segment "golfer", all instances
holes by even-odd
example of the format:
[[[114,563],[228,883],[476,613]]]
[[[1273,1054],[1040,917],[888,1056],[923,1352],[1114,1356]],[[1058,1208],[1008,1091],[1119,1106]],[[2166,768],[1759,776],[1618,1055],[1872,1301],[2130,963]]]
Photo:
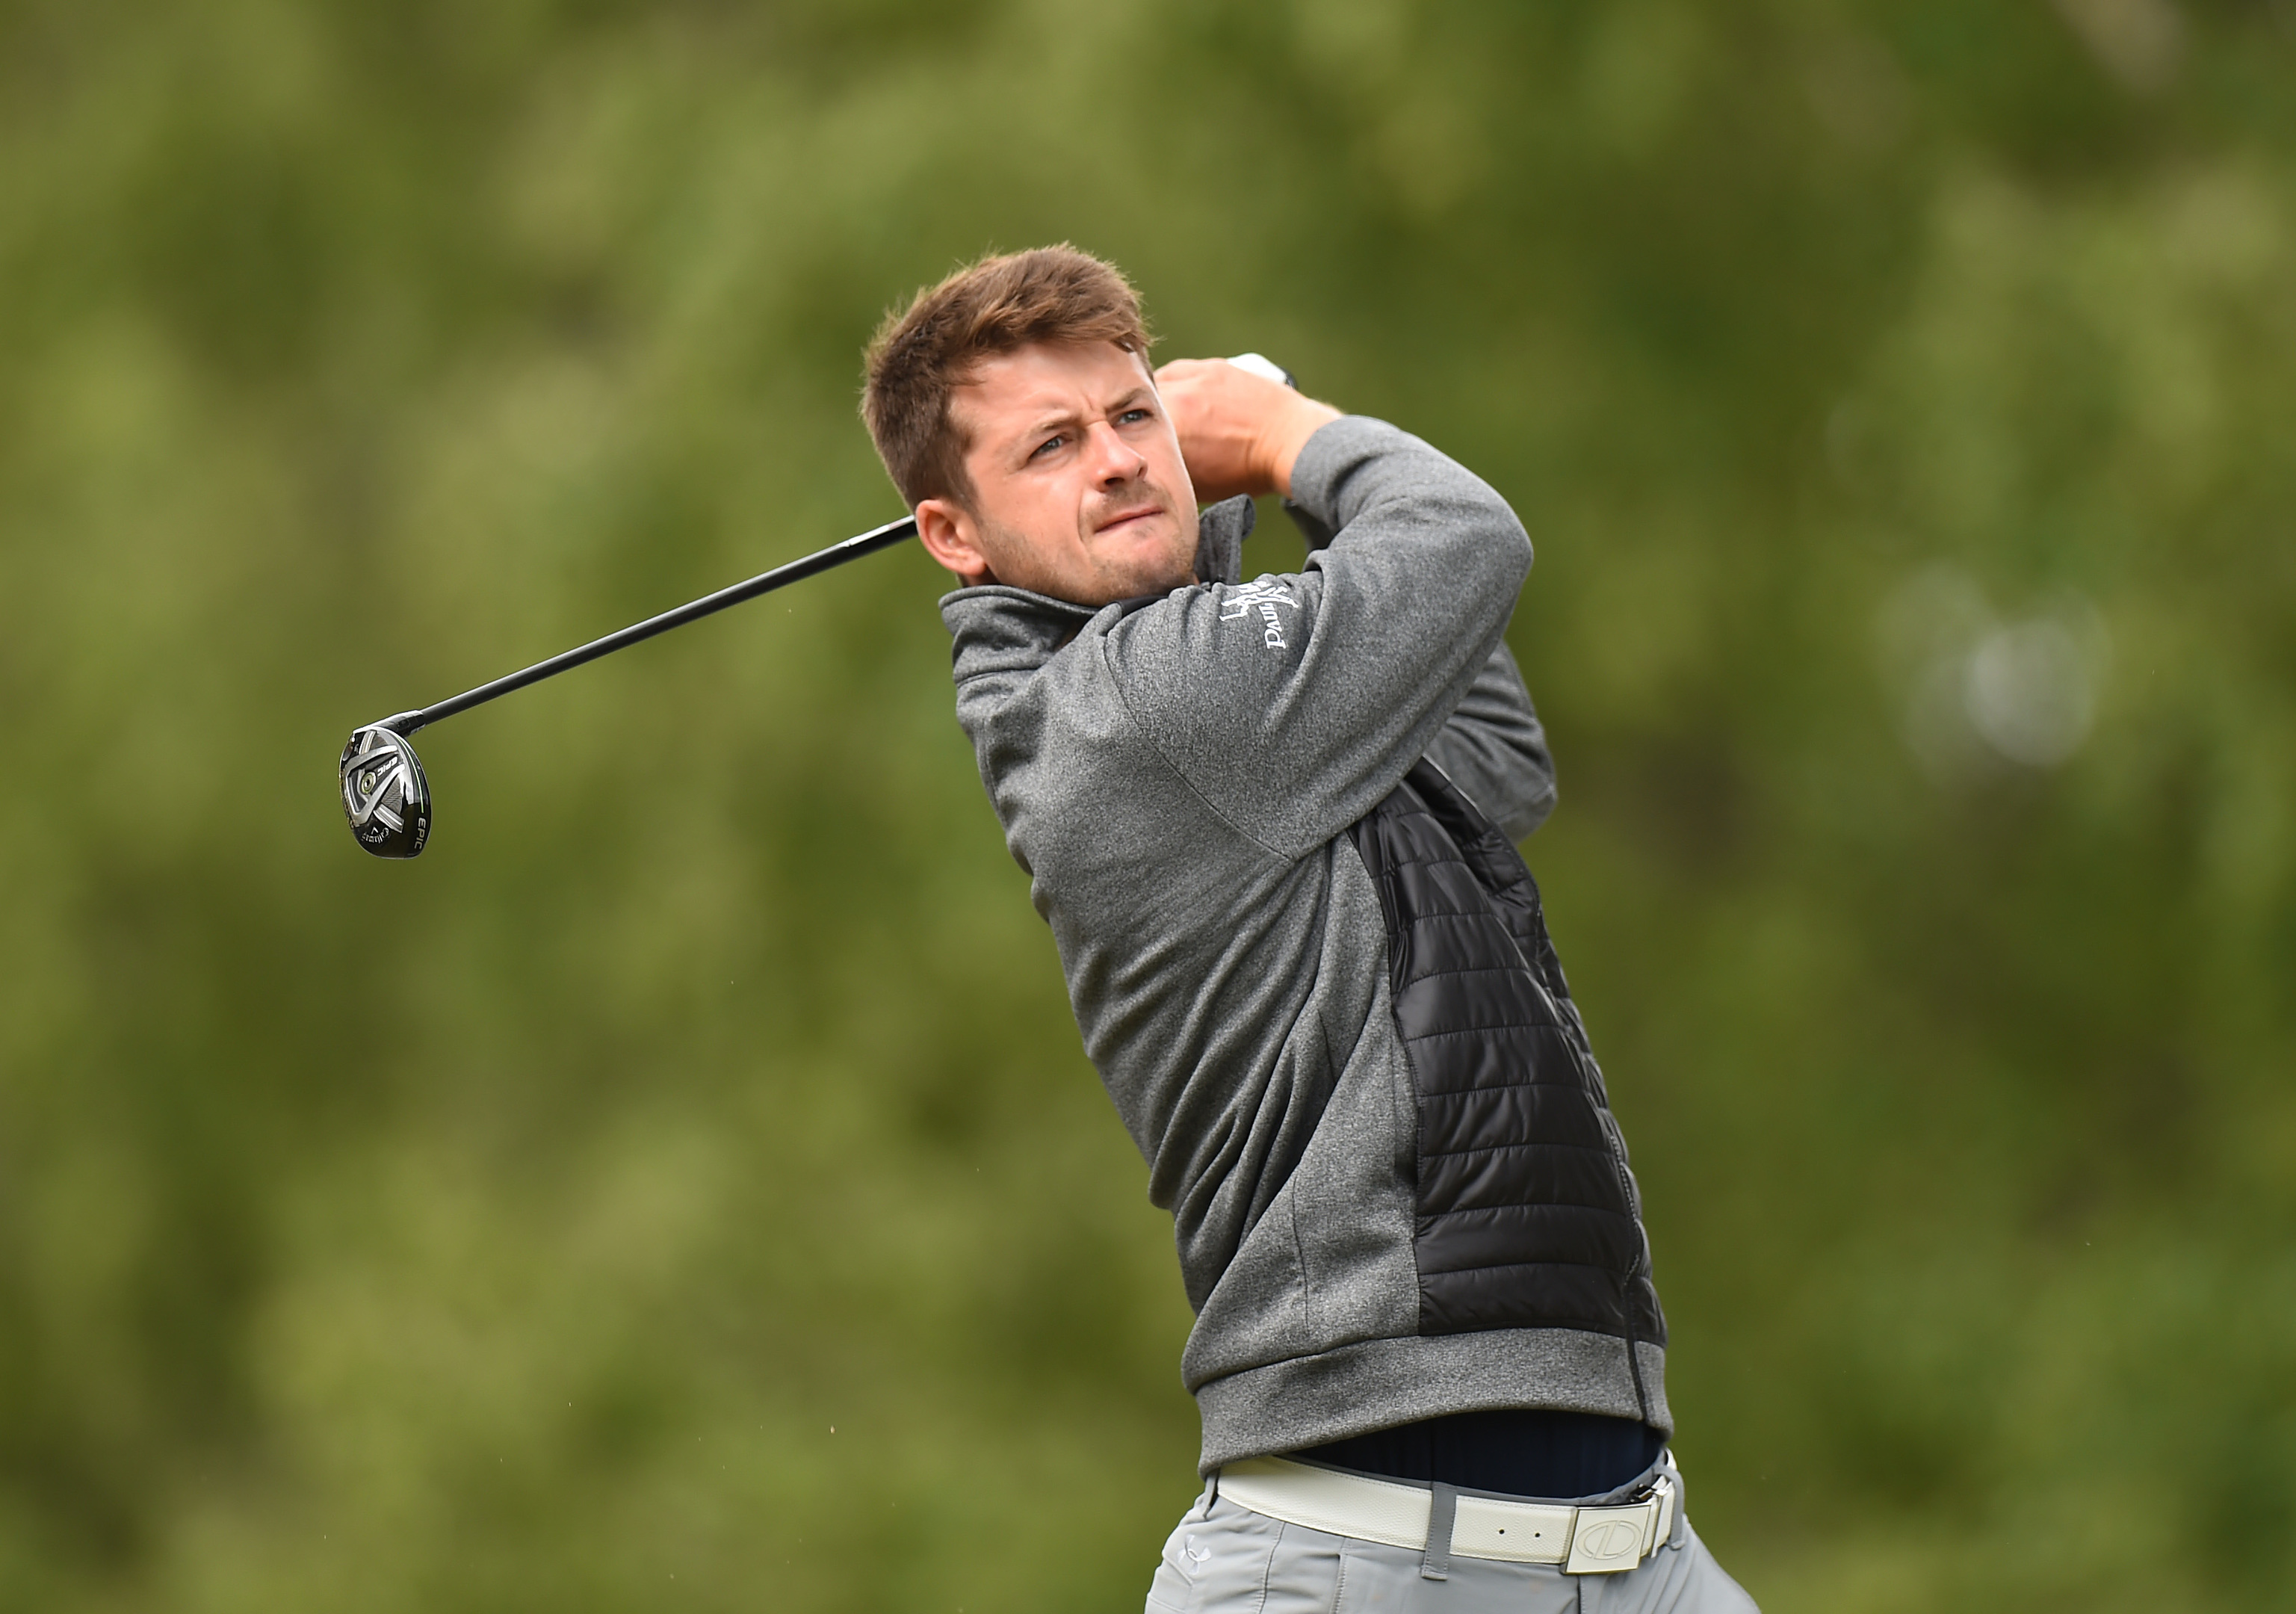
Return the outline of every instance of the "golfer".
[[[1193,1324],[1181,1367],[1201,1414],[1203,1494],[1170,1536],[1146,1601],[1152,1610],[1746,1610],[1753,1606],[1692,1532],[1669,1441],[1664,1331],[1627,1151],[1515,842],[1539,824],[1554,799],[1545,736],[1502,636],[1533,557],[1521,524],[1489,486],[1395,426],[1341,413],[1227,361],[1177,361],[1152,373],[1138,299],[1118,270],[1066,246],[985,258],[918,296],[871,344],[863,414],[927,549],[962,585],[940,602],[954,643],[956,709],[1013,856],[1056,939],[1084,1045],[1148,1166],[1151,1200],[1170,1212]],[[1242,578],[1251,494],[1291,500],[1313,545],[1300,574]]]

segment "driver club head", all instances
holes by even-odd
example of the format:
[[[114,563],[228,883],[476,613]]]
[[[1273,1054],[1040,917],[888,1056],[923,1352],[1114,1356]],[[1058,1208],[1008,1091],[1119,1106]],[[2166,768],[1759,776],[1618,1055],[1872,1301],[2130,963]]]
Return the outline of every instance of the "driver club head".
[[[394,718],[355,729],[343,750],[340,766],[343,806],[354,837],[365,850],[379,857],[404,859],[419,856],[426,844],[430,826],[430,799],[423,770],[408,740],[389,726]]]

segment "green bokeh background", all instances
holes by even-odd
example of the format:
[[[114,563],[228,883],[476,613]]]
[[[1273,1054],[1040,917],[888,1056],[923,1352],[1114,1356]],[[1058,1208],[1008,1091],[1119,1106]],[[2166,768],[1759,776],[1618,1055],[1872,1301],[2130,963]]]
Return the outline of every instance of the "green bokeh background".
[[[38,1610],[1129,1610],[1195,1480],[1169,1229],[1079,1050],[1053,955],[954,726],[934,569],[897,551],[426,733],[438,829],[419,864],[372,862],[342,830],[332,766],[351,725],[447,693],[897,513],[854,413],[858,349],[882,308],[980,250],[1071,238],[1130,269],[1173,356],[1266,349],[1342,406],[1396,420],[1457,455],[1515,501],[1541,551],[1512,634],[1558,751],[1562,807],[1527,848],[1636,1152],[1674,1338],[1669,1386],[1700,1528],[1770,1611],[2284,1608],[2296,1507],[2296,7],[2255,0],[1553,0],[1546,4],[835,4],[5,0],[0,47],[0,1606]],[[1972,713],[2003,647],[2046,642],[2062,761],[2009,761]],[[1269,520],[1248,565],[1296,567],[1299,540]]]

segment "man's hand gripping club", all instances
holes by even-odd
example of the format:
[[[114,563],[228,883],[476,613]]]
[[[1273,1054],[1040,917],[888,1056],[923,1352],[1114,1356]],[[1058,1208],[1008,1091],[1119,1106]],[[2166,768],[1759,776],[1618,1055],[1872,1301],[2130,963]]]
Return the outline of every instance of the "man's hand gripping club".
[[[1207,504],[1240,495],[1291,494],[1291,474],[1300,451],[1317,429],[1340,416],[1338,410],[1223,359],[1183,359],[1168,364],[1156,372],[1155,382],[1175,430],[1199,504]]]

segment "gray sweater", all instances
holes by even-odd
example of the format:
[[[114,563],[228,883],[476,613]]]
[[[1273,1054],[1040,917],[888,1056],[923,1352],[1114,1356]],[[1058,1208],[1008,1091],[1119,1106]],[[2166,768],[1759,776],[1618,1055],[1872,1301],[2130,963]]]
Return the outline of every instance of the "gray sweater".
[[[1171,1211],[1186,1293],[1198,1315],[1182,1364],[1203,1418],[1203,1469],[1449,1413],[1521,1406],[1649,1417],[1666,1430],[1662,1347],[1640,1342],[1641,1397],[1621,1340],[1564,1327],[1421,1335],[1414,1250],[1414,1115],[1411,1070],[1390,1011],[1387,934],[1378,893],[1346,833],[1425,755],[1511,837],[1526,836],[1552,808],[1554,780],[1542,732],[1502,636],[1532,557],[1522,527],[1491,487],[1424,443],[1381,422],[1349,416],[1318,430],[1294,466],[1293,498],[1337,536],[1297,574],[1238,583],[1243,502],[1207,511],[1198,571],[1210,582],[1095,610],[996,585],[956,591],[941,602],[954,643],[957,709],[1013,855],[1056,938],[1084,1045],[1149,1167],[1152,1201]]]

